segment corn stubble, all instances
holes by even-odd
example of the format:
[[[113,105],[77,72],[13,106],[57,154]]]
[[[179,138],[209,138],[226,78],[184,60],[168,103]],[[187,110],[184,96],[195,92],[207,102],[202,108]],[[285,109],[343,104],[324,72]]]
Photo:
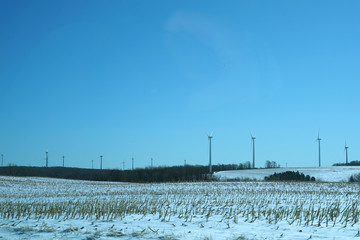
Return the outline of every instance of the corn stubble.
[[[170,221],[174,219],[181,219],[183,223],[190,222],[195,218],[202,218],[208,221],[212,218],[229,225],[264,220],[270,224],[275,224],[282,221],[292,224],[311,226],[333,226],[338,225],[345,226],[359,224],[359,185],[343,183],[299,183],[239,182],[235,183],[223,182],[148,184],[125,184],[66,181],[57,183],[56,180],[45,180],[34,183],[24,182],[1,181],[1,189],[11,189],[7,191],[1,190],[0,195],[0,217],[4,219],[71,219],[112,220],[121,219],[130,215],[139,215],[145,217],[151,215],[162,221]],[[47,191],[45,187],[49,185],[53,186],[51,191]]]

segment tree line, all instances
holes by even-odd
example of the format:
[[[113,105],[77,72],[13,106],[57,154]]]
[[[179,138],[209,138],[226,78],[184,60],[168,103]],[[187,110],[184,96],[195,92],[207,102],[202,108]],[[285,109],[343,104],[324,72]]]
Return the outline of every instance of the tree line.
[[[211,175],[209,173],[209,166],[191,165],[167,167],[146,168],[131,170],[105,169],[101,170],[97,169],[71,168],[67,167],[39,167],[17,166],[12,165],[4,167],[0,167],[0,175],[11,176],[27,176],[46,177],[70,179],[83,180],[105,181],[126,182],[136,182],[140,183],[153,182],[165,182],[188,181],[194,181],[211,180]],[[250,168],[250,163],[246,164],[221,164],[212,166],[213,171],[237,170]]]
[[[359,160],[355,160],[348,163],[349,164],[343,163],[336,163],[332,165],[334,166],[360,166],[360,162]]]

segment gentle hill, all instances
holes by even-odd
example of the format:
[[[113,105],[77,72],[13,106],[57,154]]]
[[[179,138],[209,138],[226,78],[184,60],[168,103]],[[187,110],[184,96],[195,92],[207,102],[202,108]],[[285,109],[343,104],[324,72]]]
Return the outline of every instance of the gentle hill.
[[[214,173],[215,177],[220,180],[233,180],[237,179],[244,180],[248,179],[253,180],[264,180],[264,177],[268,176],[275,173],[279,173],[289,171],[298,171],[307,175],[315,177],[317,181],[340,182],[348,182],[351,175],[360,173],[360,166],[333,166],[331,167],[313,167],[283,168],[261,169],[235,170],[227,171],[222,171]]]

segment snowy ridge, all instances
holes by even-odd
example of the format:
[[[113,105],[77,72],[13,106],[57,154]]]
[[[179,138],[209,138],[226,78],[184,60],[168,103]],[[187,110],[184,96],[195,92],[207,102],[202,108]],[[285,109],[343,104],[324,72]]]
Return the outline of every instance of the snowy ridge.
[[[309,167],[287,168],[263,169],[234,170],[230,171],[222,171],[214,173],[214,176],[221,180],[231,180],[238,179],[243,180],[247,179],[252,180],[264,180],[264,177],[268,176],[275,173],[279,173],[289,171],[298,171],[306,175],[310,175],[311,177],[315,177],[317,181],[336,182],[348,182],[350,177],[354,174],[360,174],[360,166],[333,166],[331,167]]]

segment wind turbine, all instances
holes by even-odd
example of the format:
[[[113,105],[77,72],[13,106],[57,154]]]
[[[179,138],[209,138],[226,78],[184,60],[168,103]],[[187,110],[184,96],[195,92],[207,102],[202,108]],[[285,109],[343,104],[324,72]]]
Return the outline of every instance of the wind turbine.
[[[63,154],[62,158],[63,162],[63,168],[64,166],[64,160],[65,156]]]
[[[345,145],[346,159],[346,167],[348,164],[348,148],[349,148],[346,143],[346,142],[345,140]]]
[[[252,135],[251,131],[250,134],[252,140],[253,154],[253,168],[255,168],[255,141],[256,137]]]
[[[100,169],[102,169],[102,161],[103,155],[100,155]]]
[[[46,152],[46,167],[48,167],[48,150],[46,150],[45,154]]]
[[[321,139],[319,134],[320,132],[319,130],[318,135],[318,136],[316,140],[314,141],[318,141],[318,147],[319,161],[319,167],[321,167],[321,146],[320,141],[323,139]]]
[[[209,173],[212,173],[212,169],[211,154],[211,141],[213,137],[211,132],[210,136],[209,134],[207,134],[209,142]]]

